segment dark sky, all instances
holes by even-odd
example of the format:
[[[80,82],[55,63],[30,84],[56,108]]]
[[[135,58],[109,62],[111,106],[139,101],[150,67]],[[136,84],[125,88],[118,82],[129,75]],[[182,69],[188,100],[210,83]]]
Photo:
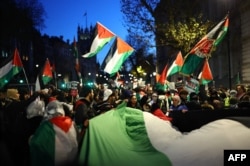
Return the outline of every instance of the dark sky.
[[[42,31],[42,34],[46,33],[50,36],[64,36],[65,42],[68,38],[72,42],[77,33],[77,27],[78,25],[83,28],[91,25],[95,26],[96,22],[99,22],[109,29],[111,31],[124,40],[127,34],[127,32],[123,26],[122,16],[120,11],[120,7],[119,0],[71,0],[73,1],[67,0],[39,0],[43,4],[47,15],[45,22],[46,29],[45,27]],[[110,42],[99,55],[101,63],[104,55],[105,57],[107,50],[110,48],[105,48],[113,45]]]

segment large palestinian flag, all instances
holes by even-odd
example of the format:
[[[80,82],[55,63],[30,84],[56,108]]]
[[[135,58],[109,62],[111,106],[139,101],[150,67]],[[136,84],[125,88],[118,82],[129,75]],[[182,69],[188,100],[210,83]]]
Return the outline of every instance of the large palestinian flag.
[[[43,121],[32,137],[30,141],[30,150],[31,166],[39,166],[68,165],[73,163],[76,157],[78,144],[76,130],[74,126],[73,121],[68,117],[58,116],[49,120]]]
[[[212,122],[188,133],[182,133],[169,122],[161,119],[148,112],[143,112],[143,111],[127,107],[125,103],[123,103],[116,108],[94,118],[89,121],[89,126],[84,137],[82,146],[80,147],[80,152],[78,162],[79,165],[86,165],[93,166],[97,165],[108,166],[126,166],[130,165],[145,166],[171,166],[169,165],[178,166],[187,165],[198,166],[209,165],[218,166],[223,165],[224,159],[224,149],[250,149],[250,144],[249,140],[250,134],[250,129],[237,121],[227,119],[223,119]]]

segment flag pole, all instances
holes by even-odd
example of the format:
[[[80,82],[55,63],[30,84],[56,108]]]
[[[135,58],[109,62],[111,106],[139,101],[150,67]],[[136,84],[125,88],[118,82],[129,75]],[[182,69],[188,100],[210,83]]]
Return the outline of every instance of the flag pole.
[[[231,62],[230,47],[230,30],[228,27],[228,36],[227,45],[228,51],[227,49],[228,55],[228,68],[229,82],[229,89],[231,90],[232,87],[231,82]]]
[[[23,65],[22,61],[20,57],[19,52],[17,49],[17,47],[15,51],[17,51],[17,55],[20,62],[21,62],[23,71],[25,78],[28,88],[29,92],[31,92],[31,91],[27,77],[24,66]],[[15,56],[15,55],[14,54],[14,56]]]
[[[23,66],[23,71],[25,78],[28,88],[29,92],[31,92],[30,86],[28,81],[26,73],[24,68]]]

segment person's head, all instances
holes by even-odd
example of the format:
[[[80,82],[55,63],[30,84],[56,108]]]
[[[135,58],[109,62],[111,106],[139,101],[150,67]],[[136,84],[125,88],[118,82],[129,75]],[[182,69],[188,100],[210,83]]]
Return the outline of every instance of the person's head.
[[[192,101],[197,101],[199,98],[198,94],[194,93],[196,92],[191,92],[189,96],[191,102]]]
[[[179,93],[179,96],[182,98],[180,99],[187,100],[187,98],[188,94],[189,94],[187,90],[182,89]]]
[[[236,91],[237,89],[237,95],[238,95],[242,94],[246,92],[246,89],[244,85],[237,85]]]
[[[120,99],[121,97],[121,101],[122,100],[128,101],[131,97],[131,93],[132,94],[130,90],[126,89],[122,89]]]
[[[106,89],[105,91],[104,89],[103,100],[103,101],[107,101],[113,98],[111,97],[114,97],[114,94],[112,90],[110,89]]]
[[[29,99],[30,95],[29,90],[27,89],[19,89],[20,96],[20,100],[25,100]]]
[[[175,106],[177,106],[182,103],[181,102],[180,96],[176,95],[175,94],[172,98],[173,104]]]
[[[149,105],[150,101],[149,99],[146,95],[142,97],[140,101],[140,106],[141,106],[143,111],[149,112],[151,110],[151,106],[150,103]]]
[[[236,97],[231,97],[229,100],[230,105],[234,105],[238,103],[238,101]]]
[[[153,103],[151,106],[151,112],[153,112],[157,110],[158,109],[160,109],[159,105],[157,104],[159,103]]]
[[[56,86],[52,84],[50,84],[46,86],[46,89],[48,89],[48,92],[47,92],[50,96],[55,89],[56,91]]]
[[[154,92],[152,95],[152,99],[154,103],[156,103],[158,99],[158,94]]]
[[[137,99],[136,95],[132,95],[130,98],[130,102],[133,104],[137,103]]]
[[[45,113],[44,117],[47,119],[49,119],[56,116],[65,116],[65,112],[63,108],[63,104],[57,100],[55,100],[50,102],[49,102],[45,109]]]
[[[153,87],[151,86],[149,86],[147,90],[147,95],[149,95],[149,96],[153,94]]]
[[[233,89],[233,90],[230,91],[230,97],[236,97],[237,93],[237,91]]]
[[[17,89],[11,88],[12,89],[7,89],[6,96],[8,98],[16,100],[20,100],[20,95]]]
[[[81,90],[80,95],[79,93],[80,97],[83,97],[87,100],[91,102],[93,101],[94,97],[94,91],[92,87],[88,86],[84,86]]]

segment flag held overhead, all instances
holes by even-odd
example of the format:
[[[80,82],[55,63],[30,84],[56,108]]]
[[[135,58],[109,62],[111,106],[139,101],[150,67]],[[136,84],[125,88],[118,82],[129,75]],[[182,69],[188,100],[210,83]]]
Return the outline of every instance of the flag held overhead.
[[[97,22],[96,27],[96,35],[93,41],[89,52],[83,55],[82,56],[82,57],[87,58],[93,57],[94,56],[103,49],[103,47],[116,35],[107,28],[101,24],[102,23]]]
[[[47,59],[44,66],[43,70],[42,79],[44,85],[48,84],[52,79],[53,77],[51,66],[49,60],[50,59]]]
[[[212,50],[213,52],[213,47],[217,46],[223,38],[225,35],[228,29],[228,27],[227,29],[229,21],[228,18],[228,14],[224,19],[217,24],[209,33],[202,38],[186,56],[184,59],[184,63],[182,67],[180,72],[185,75],[189,75],[194,73],[198,67],[199,68],[202,64],[203,61],[204,63],[204,58],[206,58],[210,57]]]
[[[102,67],[103,69],[104,67],[104,71],[111,75],[119,71],[120,68],[124,62],[134,51],[134,49],[128,44],[120,38],[118,37],[116,37],[116,38],[110,49],[103,62]]]
[[[204,85],[209,83],[209,82],[213,80],[213,76],[209,66],[208,60],[207,58],[204,62],[204,63],[201,73],[200,73],[198,78],[200,79],[200,83]]]
[[[167,72],[167,77],[168,77],[175,74],[179,72],[183,64],[183,59],[181,51],[179,51],[175,59],[172,63]]]
[[[19,55],[18,49],[16,48],[12,57],[13,58],[6,61],[2,64],[1,63],[0,72],[0,88],[4,87],[11,79],[23,69],[23,65]]]

